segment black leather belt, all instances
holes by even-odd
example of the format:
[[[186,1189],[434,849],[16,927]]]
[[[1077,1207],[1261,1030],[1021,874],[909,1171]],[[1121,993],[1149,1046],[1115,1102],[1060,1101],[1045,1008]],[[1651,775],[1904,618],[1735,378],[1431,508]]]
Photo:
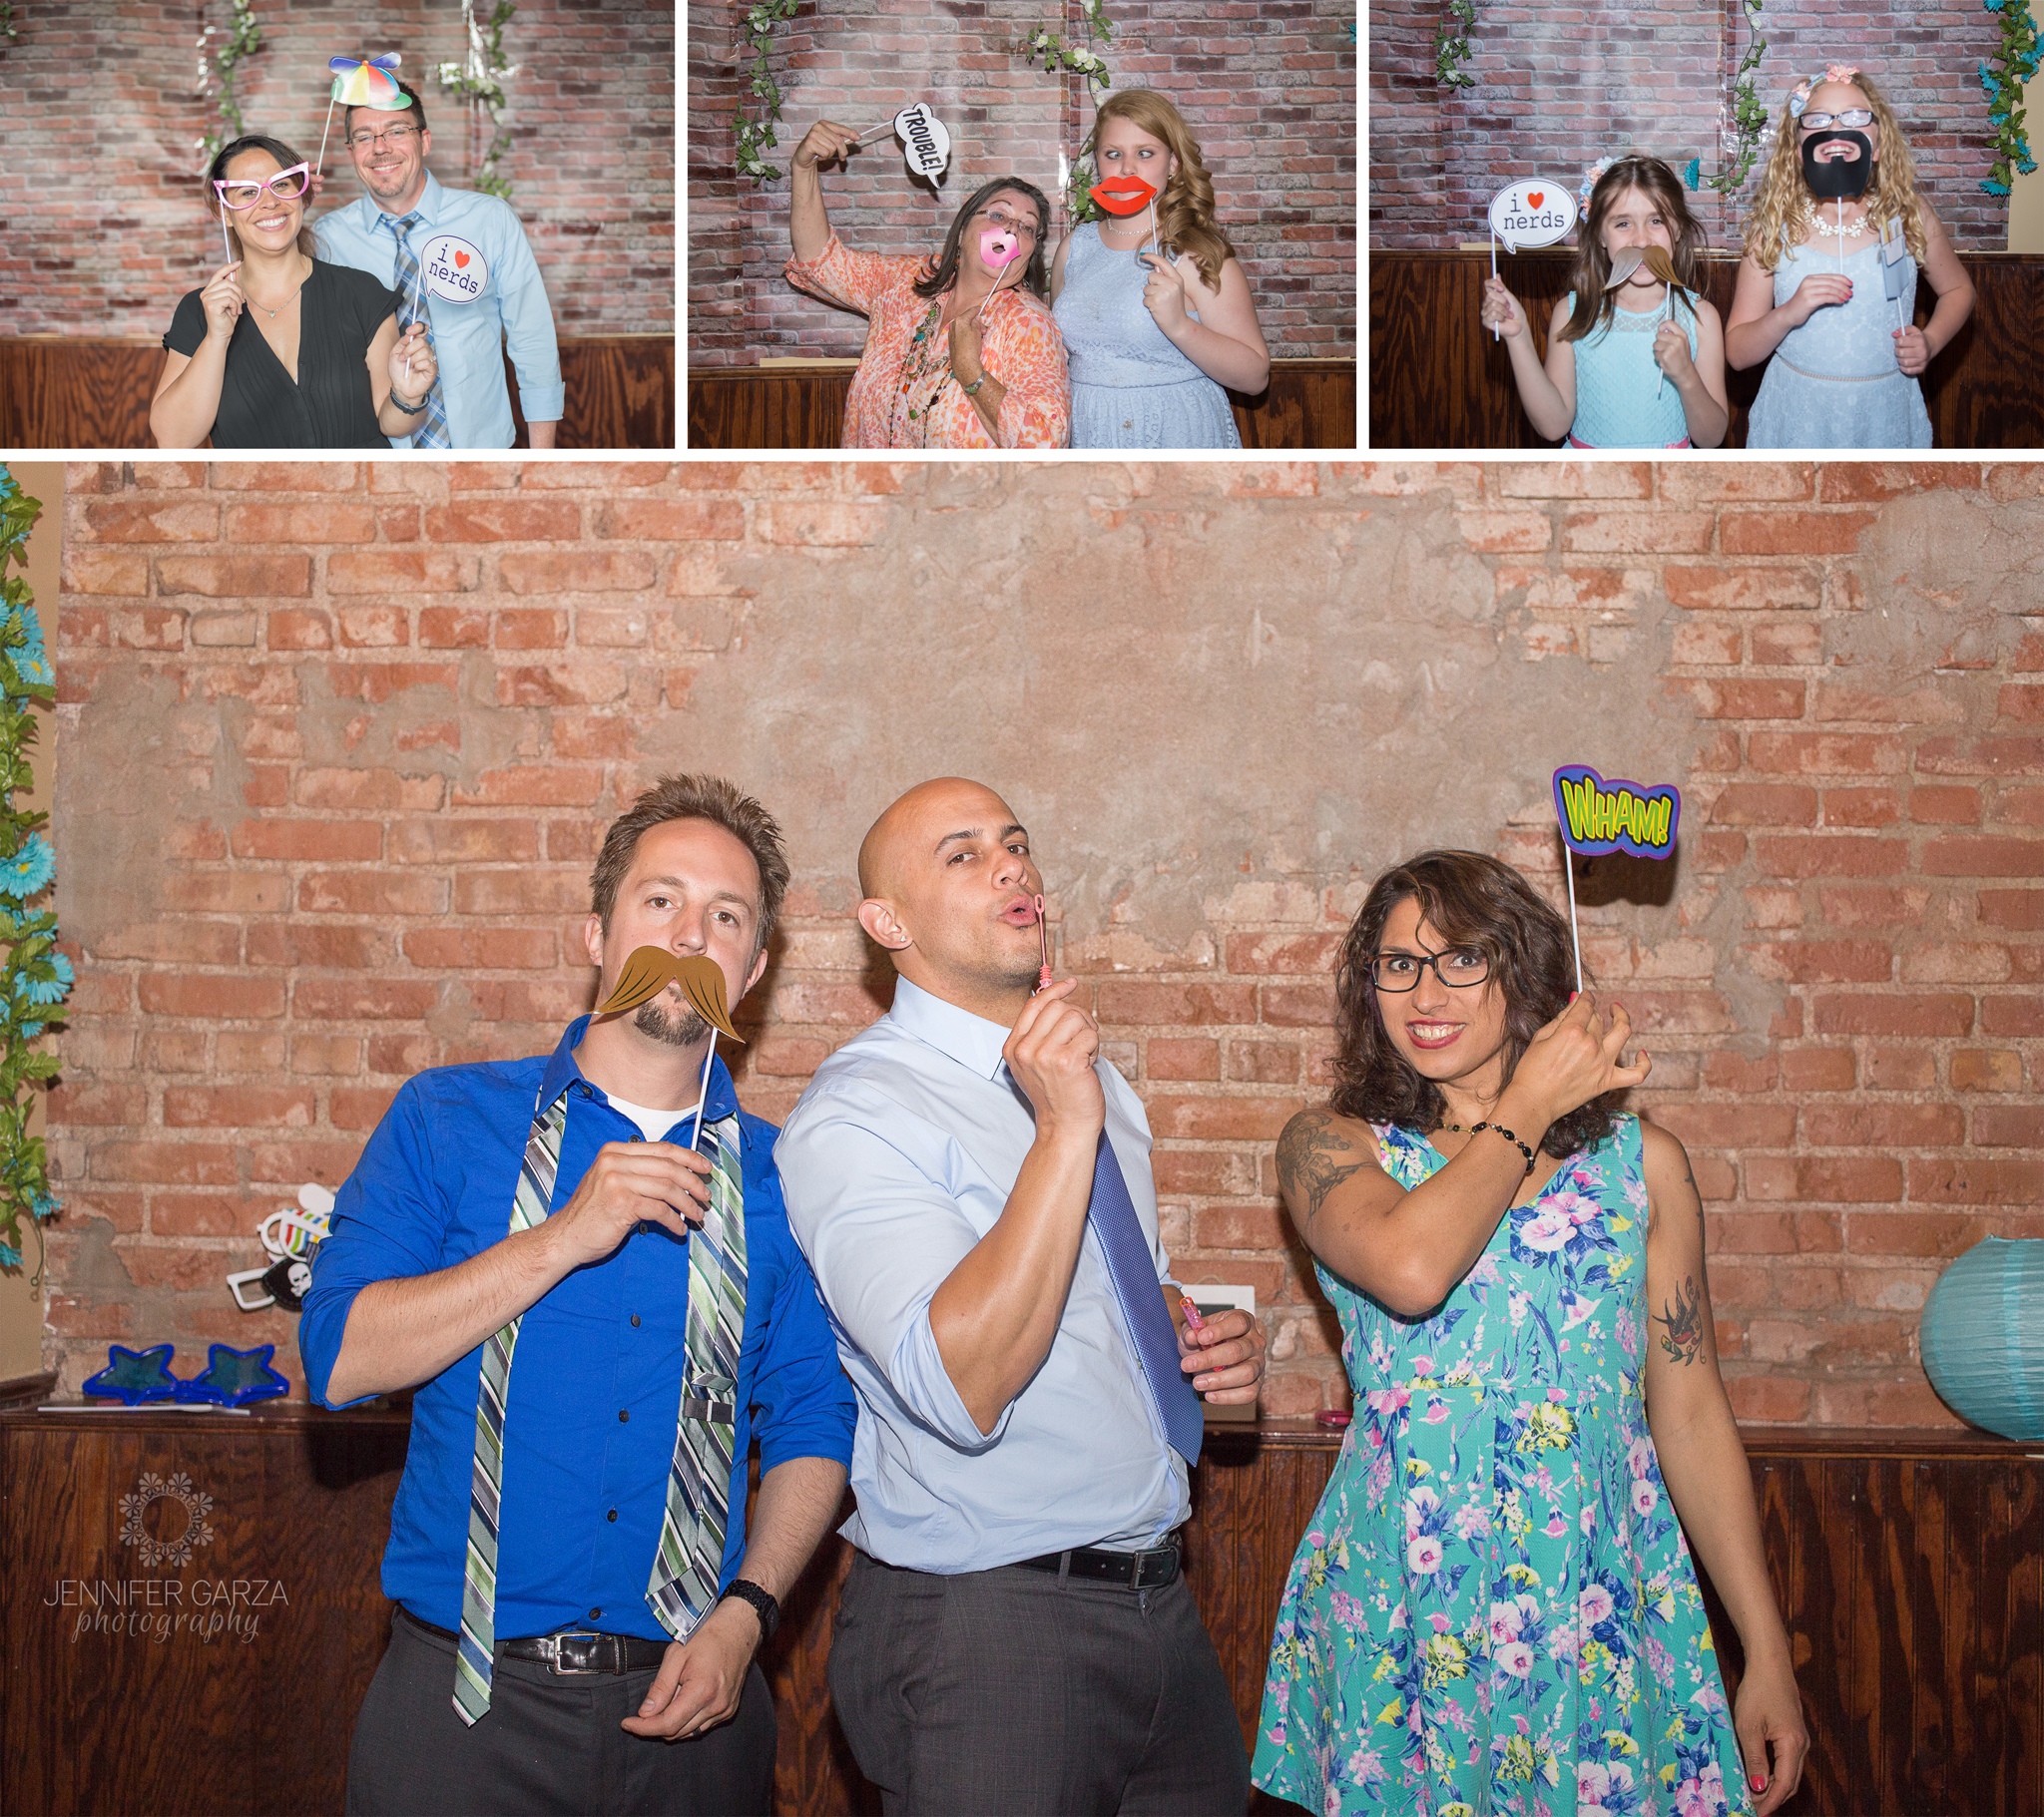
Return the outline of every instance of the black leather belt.
[[[640,1637],[593,1631],[577,1630],[497,1642],[497,1657],[547,1663],[557,1675],[621,1674],[635,1670],[658,1669],[665,1656],[668,1643]],[[424,1621],[400,1606],[399,1614],[415,1626],[459,1645],[460,1634]]]
[[[1059,1574],[1075,1580],[1112,1584],[1140,1590],[1167,1585],[1178,1577],[1182,1558],[1176,1534],[1157,1548],[1134,1552],[1088,1547],[1017,1562],[1020,1568]]]

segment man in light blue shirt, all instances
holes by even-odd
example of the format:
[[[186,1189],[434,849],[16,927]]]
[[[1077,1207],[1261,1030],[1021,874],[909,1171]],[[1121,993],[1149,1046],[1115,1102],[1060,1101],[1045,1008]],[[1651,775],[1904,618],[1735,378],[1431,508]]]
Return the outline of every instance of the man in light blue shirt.
[[[542,279],[516,213],[496,196],[444,188],[425,167],[432,141],[418,97],[406,88],[407,110],[394,114],[357,106],[345,109],[348,152],[368,194],[313,224],[320,258],[367,272],[400,291],[400,328],[423,312],[440,368],[414,434],[390,438],[393,448],[507,448],[515,432],[502,354],[508,343],[532,449],[551,449],[565,403],[552,315]]]
[[[1249,1772],[1230,1690],[1179,1569],[1177,1536],[1200,1443],[1199,1398],[1253,1402],[1263,1369],[1264,1333],[1240,1311],[1189,1330],[1159,1237],[1147,1119],[1134,1092],[1099,1056],[1099,1031],[1067,980],[1037,990],[1041,885],[1024,831],[1001,798],[977,783],[945,778],[914,788],[877,821],[860,852],[861,926],[892,958],[899,979],[891,1012],[823,1063],[789,1119],[776,1150],[791,1230],[810,1261],[860,1405],[852,1471],[858,1511],[843,1532],[856,1548],[829,1659],[833,1702],[863,1773],[880,1787],[888,1817],[952,1813],[1242,1813]]]

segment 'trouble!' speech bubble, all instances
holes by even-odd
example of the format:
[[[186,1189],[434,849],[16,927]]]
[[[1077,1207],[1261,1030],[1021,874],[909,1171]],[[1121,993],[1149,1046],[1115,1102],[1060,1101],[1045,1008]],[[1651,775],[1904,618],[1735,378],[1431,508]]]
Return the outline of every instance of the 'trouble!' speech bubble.
[[[1495,193],[1489,206],[1489,225],[1492,234],[1514,252],[1526,246],[1543,246],[1559,242],[1574,227],[1578,217],[1578,203],[1570,186],[1562,180],[1536,177],[1518,181]]]

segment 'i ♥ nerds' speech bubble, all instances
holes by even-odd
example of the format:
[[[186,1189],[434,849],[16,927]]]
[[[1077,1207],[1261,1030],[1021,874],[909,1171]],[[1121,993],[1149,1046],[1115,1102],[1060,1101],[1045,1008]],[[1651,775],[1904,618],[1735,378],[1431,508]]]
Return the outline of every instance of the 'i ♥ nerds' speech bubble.
[[[1537,177],[1518,181],[1495,193],[1489,207],[1489,225],[1492,234],[1514,252],[1522,247],[1550,245],[1562,239],[1575,226],[1578,214],[1577,200],[1569,185],[1561,180]]]

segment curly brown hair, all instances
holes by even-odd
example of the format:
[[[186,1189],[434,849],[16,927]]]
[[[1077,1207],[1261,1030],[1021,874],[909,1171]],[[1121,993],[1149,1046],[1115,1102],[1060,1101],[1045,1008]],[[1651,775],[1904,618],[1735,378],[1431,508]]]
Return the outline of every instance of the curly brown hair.
[[[1441,1093],[1399,1054],[1382,1025],[1370,972],[1390,913],[1401,900],[1416,898],[1426,922],[1453,946],[1477,948],[1491,960],[1490,987],[1503,992],[1507,1037],[1504,1079],[1507,1083],[1533,1036],[1568,1005],[1573,980],[1570,934],[1561,916],[1508,864],[1475,852],[1433,848],[1394,866],[1377,877],[1344,939],[1336,972],[1338,1050],[1331,1107],[1339,1115],[1431,1133],[1441,1126],[1446,1108]],[[1612,1133],[1615,1112],[1607,1094],[1551,1124],[1539,1146],[1560,1159],[1601,1141]]]

